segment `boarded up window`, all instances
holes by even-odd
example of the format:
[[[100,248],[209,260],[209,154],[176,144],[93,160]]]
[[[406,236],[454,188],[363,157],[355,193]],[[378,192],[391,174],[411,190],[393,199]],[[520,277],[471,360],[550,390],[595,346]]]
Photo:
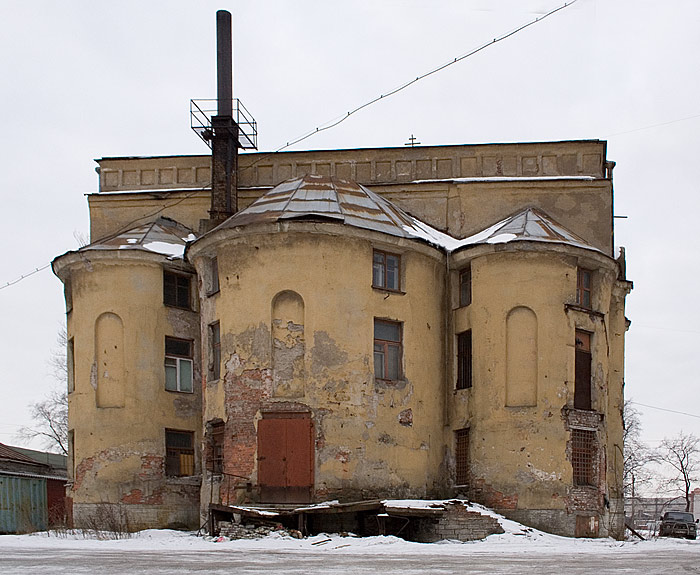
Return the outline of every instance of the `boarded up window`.
[[[472,387],[472,332],[469,330],[458,334],[457,339],[458,354],[457,355],[457,389],[464,389]]]
[[[455,481],[456,485],[466,486],[469,482],[469,460],[468,456],[469,448],[469,429],[460,429],[455,432],[455,454],[456,472]]]
[[[571,430],[571,458],[573,470],[573,479],[574,485],[583,486],[591,486],[595,485],[595,472],[596,438],[595,431],[579,429],[575,428]]]
[[[218,474],[223,473],[224,436],[225,430],[225,425],[223,421],[218,421],[210,423],[208,442],[208,470],[213,473]]]
[[[575,344],[575,374],[574,407],[577,409],[588,410],[592,409],[591,361],[592,363],[591,348],[591,334],[577,329]]]
[[[538,324],[536,315],[532,310],[526,307],[515,307],[508,315],[506,321],[506,406],[513,407],[537,406],[538,376]]]
[[[194,475],[195,471],[194,460],[194,433],[190,431],[184,431],[166,430],[165,434],[166,444],[166,475],[171,476],[189,476]]]

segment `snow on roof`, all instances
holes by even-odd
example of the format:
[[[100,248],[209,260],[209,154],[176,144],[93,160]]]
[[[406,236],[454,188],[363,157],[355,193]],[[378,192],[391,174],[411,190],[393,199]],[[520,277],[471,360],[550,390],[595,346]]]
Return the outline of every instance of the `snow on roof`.
[[[182,259],[186,242],[195,240],[196,236],[190,229],[175,221],[164,217],[160,217],[156,220],[127,230],[117,234],[96,241],[80,249],[79,251],[95,250],[132,249],[145,250],[164,255],[172,259]]]

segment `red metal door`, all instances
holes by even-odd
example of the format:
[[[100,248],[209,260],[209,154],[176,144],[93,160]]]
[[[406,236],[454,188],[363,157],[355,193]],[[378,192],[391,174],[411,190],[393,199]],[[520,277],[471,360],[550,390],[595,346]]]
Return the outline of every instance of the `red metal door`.
[[[258,425],[258,481],[260,488],[261,501],[279,503],[306,503],[311,501],[314,475],[314,455],[312,423],[309,413],[265,413]]]

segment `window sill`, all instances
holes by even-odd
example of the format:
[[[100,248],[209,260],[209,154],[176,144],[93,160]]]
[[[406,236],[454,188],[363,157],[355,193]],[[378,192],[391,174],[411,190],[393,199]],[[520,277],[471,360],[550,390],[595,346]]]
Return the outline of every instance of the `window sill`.
[[[587,314],[588,315],[603,318],[605,317],[605,314],[601,312],[575,304],[566,303],[564,306],[566,311],[572,310],[575,311]]]
[[[199,486],[201,486],[201,475],[196,474],[189,476],[166,476],[166,483],[171,484]]]
[[[214,379],[208,380],[206,381],[206,385],[214,385],[218,384],[221,380],[221,378],[216,378],[218,379]]]
[[[194,390],[189,391],[175,390],[171,390],[166,388],[165,391],[169,393],[188,394],[194,394]]]
[[[170,308],[178,309],[180,310],[193,312],[194,311],[192,307],[183,307],[172,304],[164,303],[164,306]]]
[[[397,295],[405,295],[406,293],[405,291],[386,288],[378,286],[372,285],[372,289],[380,292],[384,292],[388,295],[394,294]]]
[[[396,380],[379,378],[375,377],[375,383],[382,384],[382,385],[395,387],[396,386],[402,386],[406,384],[406,379],[398,379]]]
[[[206,297],[212,297],[220,293],[220,289],[216,289],[215,291],[208,292],[206,293]]]

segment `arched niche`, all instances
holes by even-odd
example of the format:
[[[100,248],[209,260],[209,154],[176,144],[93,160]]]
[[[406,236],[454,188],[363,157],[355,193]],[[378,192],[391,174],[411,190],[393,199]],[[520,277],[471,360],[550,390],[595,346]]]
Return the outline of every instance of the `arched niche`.
[[[525,307],[516,307],[511,310],[506,319],[506,407],[528,407],[537,405],[538,357],[538,335],[537,317],[532,309]]]
[[[286,290],[279,293],[273,298],[271,309],[272,359],[274,396],[291,398],[304,396],[305,360],[304,315],[305,308],[303,299],[297,292]]]
[[[123,322],[119,316],[108,311],[99,316],[95,323],[95,348],[96,406],[102,408],[124,406],[125,390],[126,381],[125,374],[124,347],[124,335]]]

